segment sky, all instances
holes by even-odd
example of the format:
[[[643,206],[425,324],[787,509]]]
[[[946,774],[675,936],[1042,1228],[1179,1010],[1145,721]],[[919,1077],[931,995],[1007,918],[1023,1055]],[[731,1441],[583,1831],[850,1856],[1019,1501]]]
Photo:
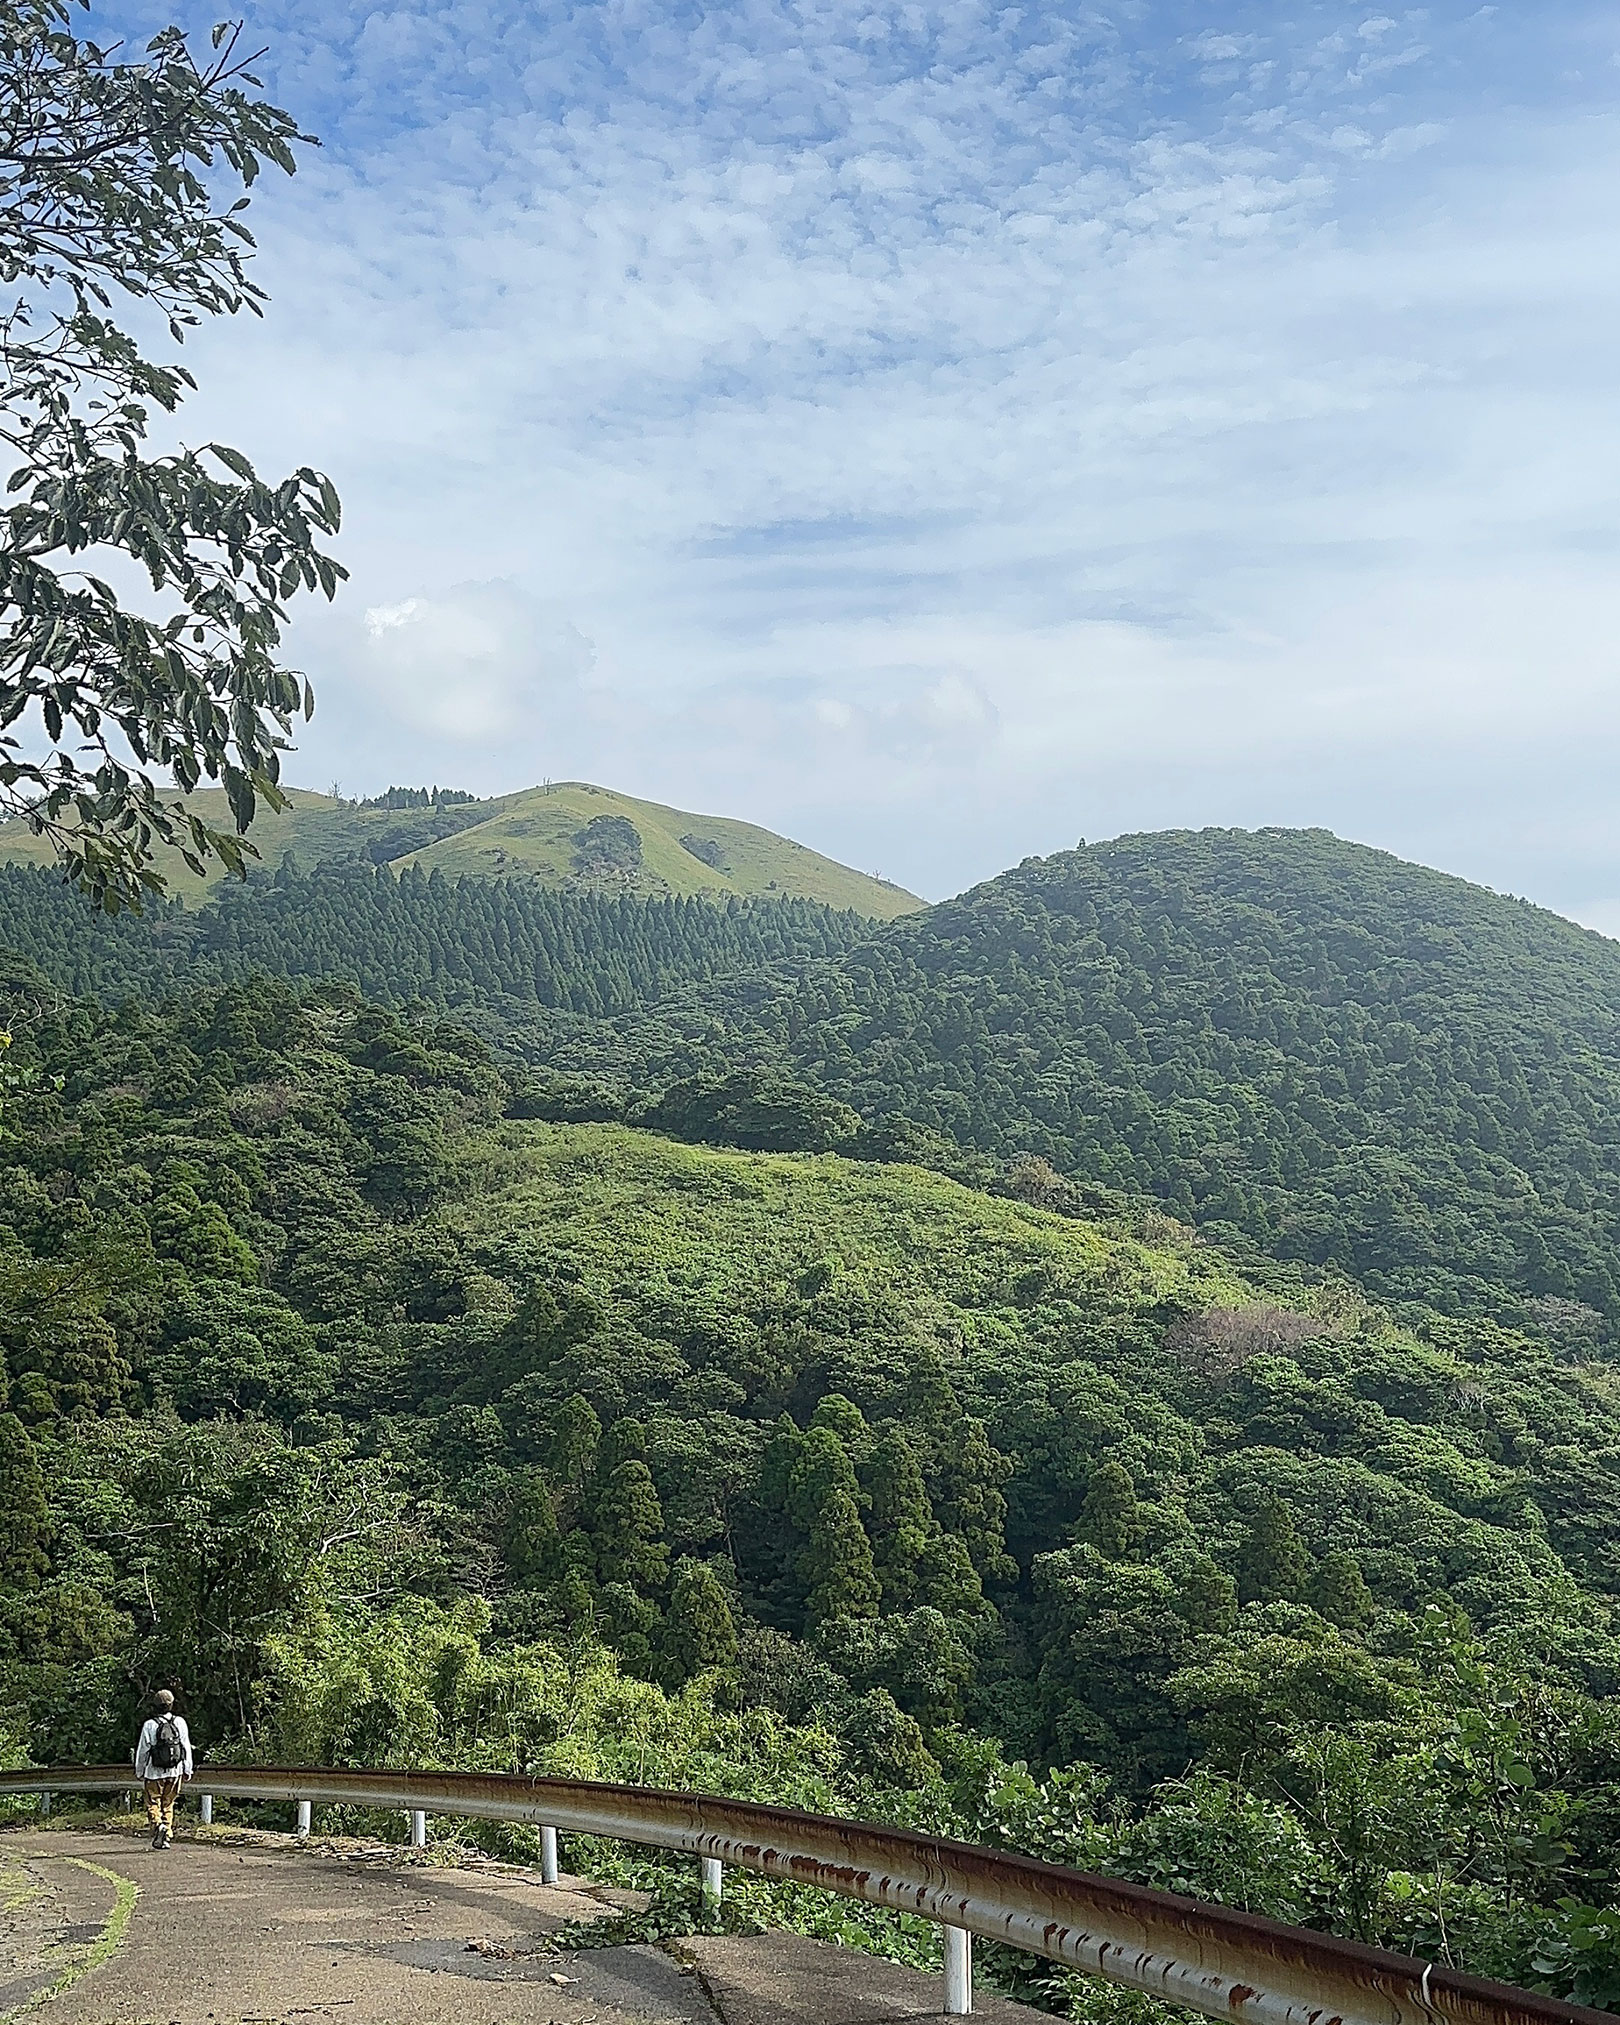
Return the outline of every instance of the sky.
[[[537,0],[271,0],[247,14],[267,90],[322,140],[292,181],[272,176],[251,210],[269,314],[221,322],[187,347],[199,383],[182,427],[239,445],[270,473],[313,462],[339,485],[350,582],[334,607],[302,610],[288,644],[319,696],[288,775],[350,794],[430,782],[492,793],[568,777],[765,824],[934,899],[1082,837],[1207,825],[1318,825],[1529,897],[1620,934],[1617,311],[1620,306],[1620,25],[1596,5],[1156,4],[614,0],[578,7]],[[96,2],[91,30],[143,34],[175,9]]]

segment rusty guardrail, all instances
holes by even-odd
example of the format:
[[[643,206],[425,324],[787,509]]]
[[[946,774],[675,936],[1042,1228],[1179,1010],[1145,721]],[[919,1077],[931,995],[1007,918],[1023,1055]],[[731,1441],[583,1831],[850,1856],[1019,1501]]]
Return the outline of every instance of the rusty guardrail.
[[[295,1802],[303,1830],[315,1802],[410,1813],[417,1841],[427,1813],[520,1822],[692,1853],[704,1861],[706,1886],[718,1887],[718,1866],[725,1863],[928,1918],[946,1927],[947,2011],[970,2009],[966,1935],[977,1934],[1214,2016],[1259,2025],[1616,2025],[1615,2015],[1242,1912],[1004,1852],[896,1829],[697,1793],[499,1774],[206,1765],[192,1782],[200,1793],[249,1800]],[[0,1793],[128,1790],[134,1783],[128,1766],[0,1771]]]

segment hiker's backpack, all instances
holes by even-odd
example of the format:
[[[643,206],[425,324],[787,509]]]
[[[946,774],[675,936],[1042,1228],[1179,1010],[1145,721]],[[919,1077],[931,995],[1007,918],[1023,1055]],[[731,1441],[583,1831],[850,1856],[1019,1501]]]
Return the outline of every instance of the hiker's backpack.
[[[178,1726],[173,1715],[164,1714],[155,1718],[155,1734],[148,1752],[148,1765],[154,1772],[167,1773],[178,1770],[184,1763],[184,1751]]]

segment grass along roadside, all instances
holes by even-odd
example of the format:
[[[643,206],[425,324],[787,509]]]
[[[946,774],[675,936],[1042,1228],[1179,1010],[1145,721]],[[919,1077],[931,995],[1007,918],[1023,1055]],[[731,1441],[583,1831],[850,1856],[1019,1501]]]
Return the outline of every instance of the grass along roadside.
[[[50,1852],[34,1852],[23,1862],[8,1852],[0,1858],[0,1903],[6,1914],[37,1909],[44,1894],[44,1884],[30,1873],[32,1864],[57,1860],[101,1879],[112,1887],[115,1900],[97,1932],[87,1940],[48,1940],[28,1967],[44,1977],[40,1984],[0,2014],[0,2025],[10,2025],[62,1994],[112,1956],[125,1939],[139,1894],[139,1886],[131,1879],[103,1865],[78,1857],[55,1858]]]

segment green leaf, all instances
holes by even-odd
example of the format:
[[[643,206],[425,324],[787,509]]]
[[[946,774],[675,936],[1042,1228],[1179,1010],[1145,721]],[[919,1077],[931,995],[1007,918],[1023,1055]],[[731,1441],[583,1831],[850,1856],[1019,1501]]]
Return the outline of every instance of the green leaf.
[[[231,447],[212,442],[207,447],[228,468],[245,481],[253,482],[257,479],[254,467],[243,454]]]

